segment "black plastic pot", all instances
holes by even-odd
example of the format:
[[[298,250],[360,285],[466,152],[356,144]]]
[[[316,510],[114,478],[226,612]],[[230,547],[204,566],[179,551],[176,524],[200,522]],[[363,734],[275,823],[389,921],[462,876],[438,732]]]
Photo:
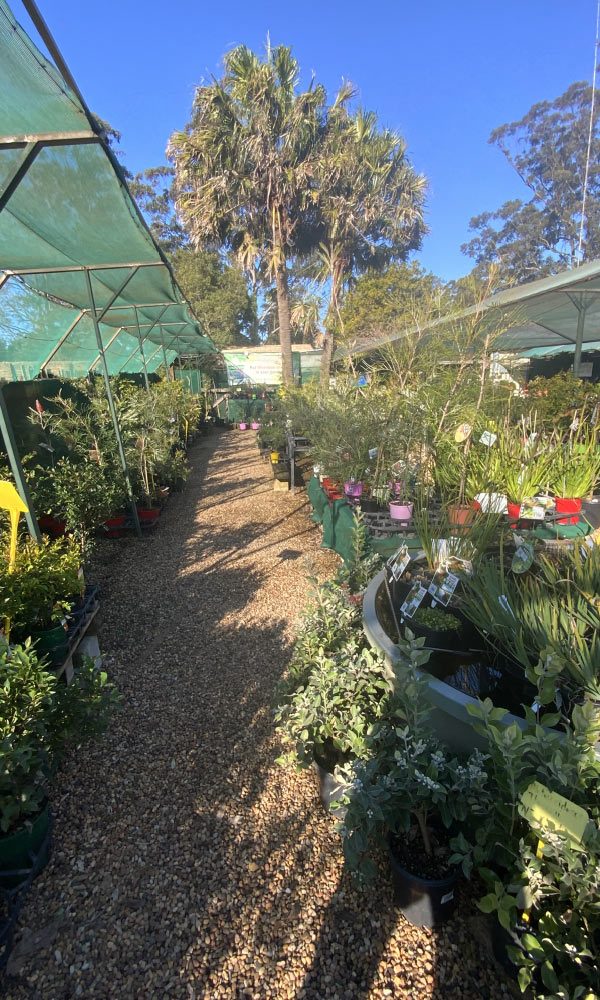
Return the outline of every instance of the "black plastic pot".
[[[454,911],[456,904],[456,896],[455,889],[458,878],[458,870],[454,869],[447,877],[440,879],[428,879],[413,875],[400,865],[394,853],[390,837],[388,846],[394,889],[395,902],[412,925],[431,928],[447,920]]]
[[[34,878],[45,866],[49,861],[51,819],[49,807],[47,803],[37,816],[28,824],[24,825],[12,834],[0,836],[0,889],[11,889],[28,880],[32,874]]]
[[[380,504],[376,499],[367,497],[360,497],[360,507],[363,512],[370,513],[378,513],[382,509]]]
[[[449,650],[453,650],[462,649],[464,642],[461,628],[457,629],[439,630],[429,628],[417,622],[413,619],[407,619],[404,624],[409,628],[417,638],[421,637],[425,637],[427,647]]]
[[[595,529],[600,527],[600,497],[595,497],[590,500],[582,500],[581,513],[591,525]]]

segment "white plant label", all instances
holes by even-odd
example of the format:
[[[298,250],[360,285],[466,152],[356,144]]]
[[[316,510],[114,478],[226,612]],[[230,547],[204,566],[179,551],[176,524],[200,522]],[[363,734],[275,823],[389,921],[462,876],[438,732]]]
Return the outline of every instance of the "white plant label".
[[[507,612],[511,614],[513,618],[515,617],[514,613],[509,603],[508,599],[505,594],[498,597],[498,601],[501,607]]]
[[[488,447],[490,447],[494,444],[497,439],[497,436],[494,432],[484,431],[479,438],[479,442],[483,444]]]
[[[459,578],[454,574],[450,572],[446,573],[442,570],[437,570],[429,587],[428,591],[436,601],[445,606],[447,606],[459,582]]]
[[[402,617],[412,618],[418,608],[427,594],[427,590],[421,585],[416,583],[411,589],[406,599],[400,608],[400,613]]]
[[[410,562],[410,555],[406,546],[402,546],[388,561],[388,565],[393,576],[394,580],[398,581],[406,569]]]

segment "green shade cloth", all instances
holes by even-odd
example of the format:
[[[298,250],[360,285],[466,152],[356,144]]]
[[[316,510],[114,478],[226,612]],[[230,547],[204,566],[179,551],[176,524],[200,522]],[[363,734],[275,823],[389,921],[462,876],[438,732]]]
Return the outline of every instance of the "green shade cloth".
[[[325,508],[327,504],[327,499],[325,494],[317,477],[313,475],[310,479],[307,485],[307,493],[310,501],[313,508],[313,512],[310,518],[316,523],[322,523]]]
[[[544,540],[555,540],[553,539],[566,540],[584,537],[592,531],[591,525],[586,520],[580,520],[575,524],[570,524],[562,525],[557,523],[540,526],[534,529],[533,534],[537,537]]]
[[[98,364],[98,350],[85,271],[90,275],[95,310],[107,310],[99,326],[110,373],[143,371],[144,365],[151,372],[180,354],[203,356],[216,350],[192,313],[166,261],[154,241],[129,192],[123,171],[108,147],[100,127],[54,65],[38,49],[16,21],[5,0],[0,0],[0,196],[6,199],[0,210],[0,270],[11,276],[0,285],[0,379],[35,379],[43,368],[54,375],[81,377]]]

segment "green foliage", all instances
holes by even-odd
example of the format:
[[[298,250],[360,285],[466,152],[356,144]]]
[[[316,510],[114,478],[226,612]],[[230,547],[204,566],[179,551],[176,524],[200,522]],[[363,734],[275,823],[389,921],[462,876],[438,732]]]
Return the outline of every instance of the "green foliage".
[[[439,280],[433,275],[423,270],[417,262],[395,264],[380,272],[370,270],[360,276],[345,297],[341,312],[343,331],[338,337],[345,343],[361,342],[387,336],[412,327],[425,298],[432,296],[439,285]]]
[[[76,462],[62,457],[52,468],[37,467],[27,471],[34,509],[40,514],[45,513],[64,521],[67,530],[85,547],[90,534],[108,517],[123,506],[126,500],[126,489],[123,476],[115,469],[94,460],[83,460]]]
[[[586,210],[581,257],[577,254],[581,221],[582,190],[588,147],[592,88],[585,82],[576,82],[554,101],[543,101],[533,106],[521,120],[501,126],[493,131],[489,141],[498,146],[529,190],[529,201],[515,199],[505,203],[495,212],[485,212],[471,220],[470,227],[477,235],[461,249],[480,264],[498,263],[505,283],[517,284],[600,256],[600,177],[594,167],[600,156],[600,109],[595,105]]]
[[[493,791],[487,811],[473,831],[464,830],[453,842],[455,863],[460,863],[468,876],[474,865],[488,888],[478,905],[486,914],[495,912],[502,926],[513,934],[516,945],[510,948],[510,956],[519,968],[519,981],[522,991],[532,986],[540,1000],[568,1000],[595,996],[600,986],[599,970],[595,961],[600,923],[598,906],[600,833],[600,767],[596,753],[597,732],[593,724],[594,709],[589,705],[576,714],[573,725],[560,734],[547,729],[530,717],[525,728],[503,725],[504,711],[494,708],[490,700],[472,709],[478,731],[485,740]],[[590,821],[581,848],[529,821],[521,803],[520,796],[534,779],[588,811]],[[529,912],[528,931],[522,932],[521,915],[525,909]],[[540,858],[535,845],[540,838],[543,844]]]
[[[11,833],[39,812],[48,794],[52,772],[63,753],[75,744],[99,735],[105,727],[118,699],[112,685],[90,659],[83,662],[70,686],[59,684],[54,673],[48,670],[30,645],[17,646],[0,643],[0,831],[4,834]]]
[[[240,268],[226,263],[217,253],[186,248],[177,251],[172,258],[176,276],[204,331],[219,348],[257,342],[256,333],[258,322],[255,298],[250,295],[246,280]]]
[[[365,638],[360,628],[360,614],[337,584],[331,583],[316,589],[316,602],[303,620],[287,678],[278,688],[276,695],[278,705],[275,715],[278,728],[291,748],[279,761],[284,764],[293,763],[301,767],[309,767],[315,757],[338,760],[362,754],[366,734],[371,724],[383,714],[390,689],[390,680],[384,657],[367,649]]]
[[[461,627],[461,621],[454,615],[437,608],[427,607],[419,607],[415,613],[412,620],[416,623],[432,630],[441,631],[460,631]]]
[[[431,709],[426,680],[417,670],[430,656],[422,648],[423,640],[416,640],[409,631],[399,643],[404,662],[395,669],[395,694],[388,706],[386,719],[372,727],[366,737],[363,758],[337,769],[336,773],[345,783],[345,793],[337,805],[346,811],[341,827],[345,857],[350,869],[367,881],[375,872],[368,853],[375,842],[384,838],[388,831],[420,836],[426,853],[432,854],[431,825],[436,821],[447,828],[486,810],[488,799],[484,758],[475,750],[464,763],[449,754],[438,738],[431,722]]]
[[[591,418],[594,409],[600,402],[600,385],[579,378],[568,370],[547,378],[539,377],[532,380],[527,384],[527,395],[524,405],[528,412],[534,416],[539,428],[547,432],[553,432],[557,427],[564,431],[568,431],[576,415],[584,426]]]
[[[462,610],[492,645],[521,665],[528,678],[539,687],[540,705],[555,703],[559,710],[566,694],[577,700],[583,693],[600,701],[600,610],[598,600],[600,589],[600,549],[597,545],[589,549],[578,546],[555,557],[539,557],[527,574],[516,575],[506,566],[503,558],[486,560],[479,565],[476,575],[463,578]],[[536,668],[542,656],[542,666]]]
[[[24,637],[59,624],[83,588],[80,573],[81,553],[77,540],[66,538],[53,541],[45,539],[39,545],[31,539],[24,540],[19,546],[14,571],[9,573],[6,562],[0,565],[0,615],[10,621],[12,631],[19,636]]]
[[[355,521],[352,532],[352,555],[351,560],[340,568],[336,578],[337,582],[348,587],[351,595],[362,593],[373,578],[383,566],[384,560],[378,553],[370,551],[369,532],[361,511],[357,510],[355,514]]]

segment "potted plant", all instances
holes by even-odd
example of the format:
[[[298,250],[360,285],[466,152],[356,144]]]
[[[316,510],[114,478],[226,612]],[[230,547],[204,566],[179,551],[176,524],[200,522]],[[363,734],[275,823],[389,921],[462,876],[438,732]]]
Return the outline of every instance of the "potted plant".
[[[70,686],[60,683],[39,657],[31,644],[11,645],[2,641],[0,645],[0,682],[4,708],[0,716],[0,883],[5,888],[14,887],[40,871],[48,857],[49,806],[48,801],[52,776],[62,756],[69,747],[102,732],[117,701],[117,697],[105,674],[88,658],[78,669]]]
[[[477,811],[487,779],[482,755],[476,750],[465,760],[452,756],[438,739],[431,724],[431,711],[426,682],[416,669],[428,660],[429,653],[422,649],[423,639],[416,640],[408,630],[403,643],[404,663],[396,669],[395,693],[386,719],[372,727],[361,759],[336,771],[343,783],[344,795],[337,801],[345,813],[340,827],[345,858],[350,868],[365,880],[371,880],[377,870],[370,853],[377,842],[388,846],[397,903],[412,924],[431,927],[450,917],[456,903],[455,892],[458,870],[452,860],[451,833],[470,821]]]
[[[75,540],[67,538],[54,541],[47,539],[38,545],[29,539],[19,547],[15,565],[11,573],[5,566],[0,570],[0,610],[3,617],[9,621],[11,634],[20,641],[30,636],[34,639],[39,655],[47,654],[54,665],[59,666],[63,661],[67,651],[66,617],[73,604],[83,591],[83,580],[80,570],[81,554],[79,546]]]
[[[384,711],[386,699],[390,692],[390,681],[384,658],[370,653],[361,630],[359,608],[349,601],[340,584],[332,582],[316,588],[316,601],[303,620],[287,677],[278,687],[275,717],[278,728],[289,748],[277,761],[284,765],[293,764],[299,768],[315,767],[319,776],[322,803],[327,807],[336,784],[333,774],[336,764],[361,754],[367,727]]]
[[[596,431],[578,435],[567,442],[559,445],[553,453],[548,476],[548,485],[555,498],[556,512],[572,515],[558,520],[559,524],[577,524],[582,506],[582,500],[592,494],[595,486],[600,479],[600,444]]]
[[[409,626],[415,635],[424,637],[427,648],[454,649],[459,645],[462,631],[462,624],[460,619],[450,611],[439,608],[420,606],[410,620]]]

